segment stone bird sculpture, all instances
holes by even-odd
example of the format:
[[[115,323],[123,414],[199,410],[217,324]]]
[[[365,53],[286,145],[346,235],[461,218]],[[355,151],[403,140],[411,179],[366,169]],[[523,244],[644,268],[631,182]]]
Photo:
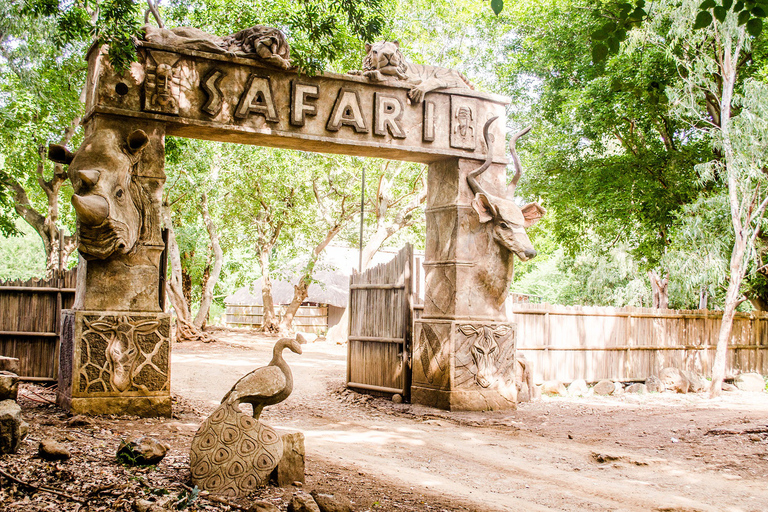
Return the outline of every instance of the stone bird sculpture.
[[[231,497],[243,496],[266,484],[270,475],[283,456],[284,444],[282,437],[276,430],[258,419],[264,406],[280,403],[292,393],[293,379],[291,371],[282,356],[282,351],[287,348],[298,354],[302,353],[301,346],[296,340],[285,338],[278,341],[274,346],[272,359],[268,365],[256,369],[242,377],[222,399],[222,404],[204,421],[193,439],[190,451],[190,470],[193,483],[203,490]],[[241,403],[251,404],[253,408],[252,418],[239,409]]]
[[[247,403],[253,406],[253,418],[258,419],[263,408],[268,405],[276,404],[284,400],[291,394],[293,387],[293,379],[291,371],[282,356],[282,351],[287,348],[298,354],[302,353],[301,345],[294,339],[283,338],[276,343],[273,350],[273,358],[267,366],[258,368],[242,377],[222,399],[222,404],[231,404],[237,407],[241,403]]]

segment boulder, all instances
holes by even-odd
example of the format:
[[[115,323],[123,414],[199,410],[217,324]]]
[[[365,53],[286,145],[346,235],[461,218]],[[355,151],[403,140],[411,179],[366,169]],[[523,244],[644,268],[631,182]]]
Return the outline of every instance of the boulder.
[[[743,373],[736,377],[734,384],[739,390],[749,392],[763,392],[766,388],[766,383],[763,377],[757,373]]]
[[[567,396],[567,390],[565,386],[562,382],[555,380],[551,380],[543,383],[541,389],[542,394],[558,396]]]
[[[280,512],[279,508],[273,504],[265,501],[259,501],[251,504],[247,510],[247,512]]]
[[[45,438],[40,443],[38,449],[38,454],[44,459],[49,461],[64,460],[70,459],[71,455],[67,447],[51,438]]]
[[[734,385],[733,384],[724,382],[721,389],[724,391],[729,392],[735,392],[740,390]]]
[[[318,506],[321,512],[353,512],[352,503],[345,496],[338,494],[322,494],[315,490],[309,492]]]
[[[634,383],[627,387],[626,392],[629,393],[641,394],[645,394],[648,392],[646,384],[640,383]]]
[[[587,383],[584,379],[577,379],[570,383],[567,389],[568,395],[573,397],[580,396],[586,396],[589,390]]]
[[[659,377],[665,390],[680,393],[687,393],[690,387],[690,383],[681,370],[673,367],[668,367],[661,370]]]
[[[708,389],[709,385],[709,381],[708,381],[700,375],[694,372],[682,371],[683,376],[688,380],[689,386],[689,392],[696,393],[704,392]]]
[[[613,394],[615,390],[615,384],[612,380],[605,379],[598,382],[593,388],[594,394],[601,396],[607,396]]]
[[[283,454],[281,460],[272,472],[272,480],[276,482],[278,486],[283,487],[299,482],[303,484],[305,481],[305,457],[304,434],[300,432],[282,434],[283,446]]]
[[[287,512],[321,512],[318,505],[314,500],[311,495],[302,492],[293,496],[287,507]]]
[[[21,413],[21,409],[15,401],[11,400],[0,401],[0,454],[16,453],[23,438]]]
[[[5,400],[17,400],[18,392],[18,374],[6,371],[0,371],[0,401]]]
[[[5,356],[0,356],[0,371],[4,371],[16,374],[18,375],[20,368],[19,363],[19,359]]]
[[[92,426],[92,422],[88,417],[81,415],[76,415],[66,420],[66,427],[87,427]]]
[[[661,380],[657,376],[651,375],[646,378],[645,384],[648,393],[659,393],[664,391],[664,389]]]
[[[297,332],[296,336],[296,340],[301,344],[313,343],[318,340],[319,336],[313,333]]]
[[[121,441],[116,454],[118,461],[127,465],[134,466],[139,466],[156,465],[163,459],[169,448],[166,444],[151,437],[146,436],[144,437],[132,437]]]

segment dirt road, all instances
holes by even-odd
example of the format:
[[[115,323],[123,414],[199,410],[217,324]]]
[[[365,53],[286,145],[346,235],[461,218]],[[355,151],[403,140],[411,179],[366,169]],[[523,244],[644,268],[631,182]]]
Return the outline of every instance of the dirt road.
[[[768,434],[738,433],[768,425],[768,394],[734,393],[712,402],[701,395],[627,395],[616,398],[545,398],[508,413],[452,413],[344,392],[346,347],[325,342],[305,345],[302,356],[284,351],[295,378],[294,392],[286,402],[266,409],[261,418],[273,425],[302,431],[306,435],[307,487],[346,493],[362,510],[595,511],[768,511]],[[223,341],[213,344],[174,344],[172,359],[172,392],[190,400],[201,412],[211,412],[238,377],[269,361],[274,340],[242,333],[217,334]],[[733,430],[732,434],[707,434],[713,428]]]

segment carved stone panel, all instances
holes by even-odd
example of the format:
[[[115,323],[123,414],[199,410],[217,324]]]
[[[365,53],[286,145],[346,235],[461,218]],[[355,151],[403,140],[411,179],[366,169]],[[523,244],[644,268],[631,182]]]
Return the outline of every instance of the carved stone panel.
[[[142,416],[160,416],[170,414],[170,318],[168,314],[128,313],[66,310],[64,314],[59,382],[60,388],[59,398],[61,405],[74,411],[98,414],[134,414]]]
[[[433,320],[426,319],[415,321],[412,392],[412,402],[452,410],[493,410],[512,409],[516,408],[517,388],[515,383],[516,331],[515,324],[496,322]]]
[[[179,64],[181,56],[173,53],[158,51],[147,51],[146,72],[144,86],[144,111],[178,115],[179,111],[180,83],[180,69]]]
[[[451,97],[451,123],[450,146],[454,148],[466,149],[474,151],[479,139],[477,131],[479,113],[477,103],[473,99],[455,95]]]

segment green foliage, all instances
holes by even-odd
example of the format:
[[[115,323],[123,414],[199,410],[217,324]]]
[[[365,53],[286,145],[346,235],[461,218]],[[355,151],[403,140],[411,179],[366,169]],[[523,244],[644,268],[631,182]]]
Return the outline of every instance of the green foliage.
[[[18,236],[0,237],[0,280],[40,278],[44,277],[46,270],[45,266],[46,258],[41,239],[29,226],[18,220],[14,226]]]

